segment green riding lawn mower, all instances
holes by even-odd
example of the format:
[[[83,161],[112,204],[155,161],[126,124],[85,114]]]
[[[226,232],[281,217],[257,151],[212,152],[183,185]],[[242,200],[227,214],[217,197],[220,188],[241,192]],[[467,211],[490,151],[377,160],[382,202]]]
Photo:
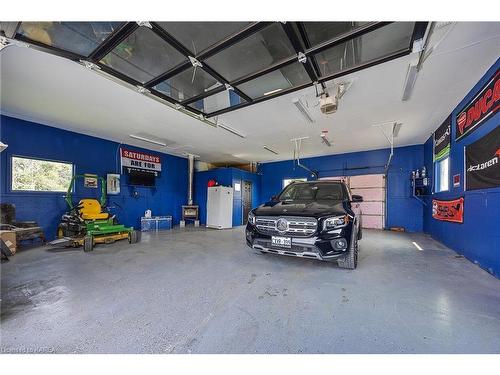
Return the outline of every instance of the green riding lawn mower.
[[[72,179],[65,198],[69,211],[63,215],[57,230],[57,239],[51,242],[50,245],[61,247],[77,247],[82,246],[85,252],[92,251],[95,244],[112,243],[118,240],[127,239],[132,244],[140,241],[140,232],[136,231],[133,227],[126,227],[116,222],[115,216],[103,211],[106,209],[106,182],[103,177],[92,175],[75,175]],[[100,200],[94,199],[81,199],[77,205],[74,205],[72,198],[72,193],[74,182],[78,179],[88,179],[91,181],[100,182],[101,190],[101,195]]]

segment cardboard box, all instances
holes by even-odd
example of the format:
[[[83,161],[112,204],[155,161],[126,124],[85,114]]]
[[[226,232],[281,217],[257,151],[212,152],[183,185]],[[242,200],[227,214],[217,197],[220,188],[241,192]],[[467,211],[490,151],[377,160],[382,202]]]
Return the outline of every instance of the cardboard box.
[[[4,242],[7,246],[13,255],[15,254],[17,249],[16,240],[16,236],[14,231],[4,230],[0,230],[0,237]]]

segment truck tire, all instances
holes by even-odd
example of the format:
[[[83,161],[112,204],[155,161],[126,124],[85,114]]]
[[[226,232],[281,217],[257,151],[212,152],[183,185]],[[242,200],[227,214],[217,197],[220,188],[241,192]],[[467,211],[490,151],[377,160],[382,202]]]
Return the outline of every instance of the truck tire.
[[[138,242],[140,242],[140,232],[134,230],[130,232],[128,236],[128,240],[130,244],[134,244]]]
[[[64,237],[65,237],[65,231],[63,226],[59,225],[57,229],[56,238],[60,239]]]
[[[91,236],[85,236],[84,239],[83,246],[84,252],[89,252],[93,251],[93,237]]]
[[[337,263],[340,268],[350,269],[352,270],[356,269],[358,261],[358,241],[356,237],[354,237],[351,242],[351,245],[346,255],[346,256],[341,259],[338,260]]]

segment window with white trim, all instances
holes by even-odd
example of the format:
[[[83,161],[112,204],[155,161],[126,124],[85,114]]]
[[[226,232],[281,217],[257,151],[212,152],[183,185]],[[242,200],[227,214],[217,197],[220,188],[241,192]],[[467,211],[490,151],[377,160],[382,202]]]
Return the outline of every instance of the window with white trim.
[[[435,191],[436,193],[450,190],[449,189],[450,171],[450,156],[447,157],[435,162]]]
[[[73,164],[66,162],[58,162],[54,161],[13,156],[12,159],[11,187],[12,191],[26,191],[49,192],[66,192],[73,176]]]

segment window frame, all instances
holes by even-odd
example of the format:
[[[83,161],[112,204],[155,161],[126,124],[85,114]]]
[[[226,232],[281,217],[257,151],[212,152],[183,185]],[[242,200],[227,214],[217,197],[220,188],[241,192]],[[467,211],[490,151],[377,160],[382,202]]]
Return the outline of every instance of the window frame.
[[[434,181],[435,181],[434,186],[434,193],[436,194],[440,193],[449,192],[450,190],[451,167],[451,158],[449,153],[448,156],[445,157],[439,160],[434,161],[433,165]],[[448,167],[447,184],[447,188],[442,190],[437,190],[441,188],[440,187],[442,179],[441,178],[440,173],[438,173],[438,165],[439,165],[446,160],[448,160]]]
[[[8,183],[9,191],[10,193],[19,194],[57,194],[66,193],[67,189],[63,191],[56,191],[52,190],[48,191],[38,190],[23,190],[13,189],[13,180],[14,176],[13,169],[13,158],[20,158],[34,160],[52,162],[56,163],[69,164],[71,165],[71,176],[72,180],[75,175],[76,166],[73,162],[69,161],[30,156],[15,154],[9,155],[10,162],[7,179],[9,179]]]

